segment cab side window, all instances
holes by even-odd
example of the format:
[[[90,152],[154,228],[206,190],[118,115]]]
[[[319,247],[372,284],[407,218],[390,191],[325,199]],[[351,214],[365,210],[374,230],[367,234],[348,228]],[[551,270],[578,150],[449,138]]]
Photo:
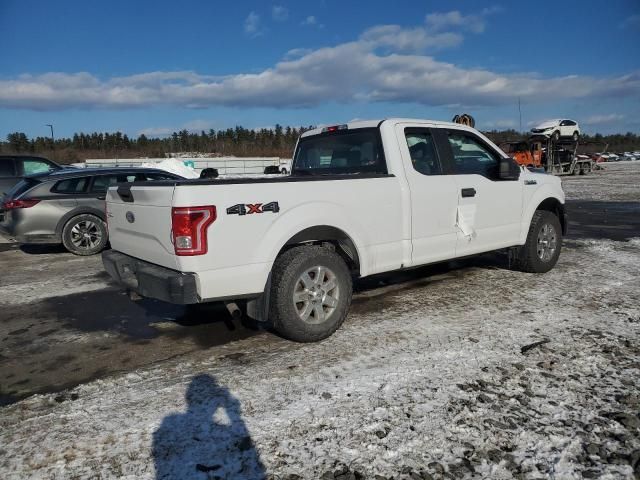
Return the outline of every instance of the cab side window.
[[[492,180],[498,179],[499,167],[499,160],[497,154],[490,150],[472,136],[467,134],[450,132],[448,136],[454,162],[454,174],[478,174]]]
[[[424,175],[442,175],[442,169],[438,157],[434,140],[431,134],[428,130],[423,130],[405,129],[405,137],[409,151],[412,164],[414,169],[418,172]]]

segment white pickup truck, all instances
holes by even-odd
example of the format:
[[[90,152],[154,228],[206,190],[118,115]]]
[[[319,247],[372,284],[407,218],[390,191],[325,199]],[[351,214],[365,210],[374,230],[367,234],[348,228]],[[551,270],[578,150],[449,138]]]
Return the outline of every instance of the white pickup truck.
[[[179,304],[222,301],[234,307],[245,302],[248,316],[267,322],[280,334],[295,341],[318,341],[334,333],[347,316],[352,296],[352,279],[511,247],[515,265],[522,271],[543,273],[556,264],[567,225],[562,187],[559,178],[522,169],[479,131],[457,124],[425,120],[389,119],[380,121],[362,121],[311,130],[302,135],[296,147],[290,175],[266,178],[164,181],[123,185],[109,190],[106,198],[108,227],[112,249],[103,253],[104,267],[116,281],[139,295]]]

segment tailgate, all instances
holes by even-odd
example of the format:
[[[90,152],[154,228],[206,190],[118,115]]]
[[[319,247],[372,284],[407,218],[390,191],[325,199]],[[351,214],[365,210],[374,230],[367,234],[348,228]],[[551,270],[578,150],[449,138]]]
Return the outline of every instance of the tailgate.
[[[177,268],[176,258],[171,237],[171,209],[174,186],[155,185],[151,186],[123,185],[109,189],[106,196],[107,208],[107,216],[110,244],[113,249],[142,260],[158,265],[173,269]]]

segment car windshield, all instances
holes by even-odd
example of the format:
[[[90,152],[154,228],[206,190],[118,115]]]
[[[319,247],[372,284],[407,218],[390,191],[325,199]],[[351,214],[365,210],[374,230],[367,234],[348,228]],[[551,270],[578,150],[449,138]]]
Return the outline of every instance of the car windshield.
[[[386,165],[377,129],[369,128],[370,129],[343,130],[305,137],[300,140],[295,156],[291,175],[338,174],[377,173],[383,174],[387,173]]]

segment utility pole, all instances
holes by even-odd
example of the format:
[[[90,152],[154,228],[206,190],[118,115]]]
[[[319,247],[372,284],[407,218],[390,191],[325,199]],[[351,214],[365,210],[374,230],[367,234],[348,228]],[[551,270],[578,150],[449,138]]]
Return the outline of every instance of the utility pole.
[[[55,143],[54,134],[53,125],[51,124],[44,125],[50,127],[51,131],[51,137],[52,143]]]
[[[519,132],[522,133],[522,121],[521,108],[521,104],[520,97],[518,97],[518,101],[519,119]]]

